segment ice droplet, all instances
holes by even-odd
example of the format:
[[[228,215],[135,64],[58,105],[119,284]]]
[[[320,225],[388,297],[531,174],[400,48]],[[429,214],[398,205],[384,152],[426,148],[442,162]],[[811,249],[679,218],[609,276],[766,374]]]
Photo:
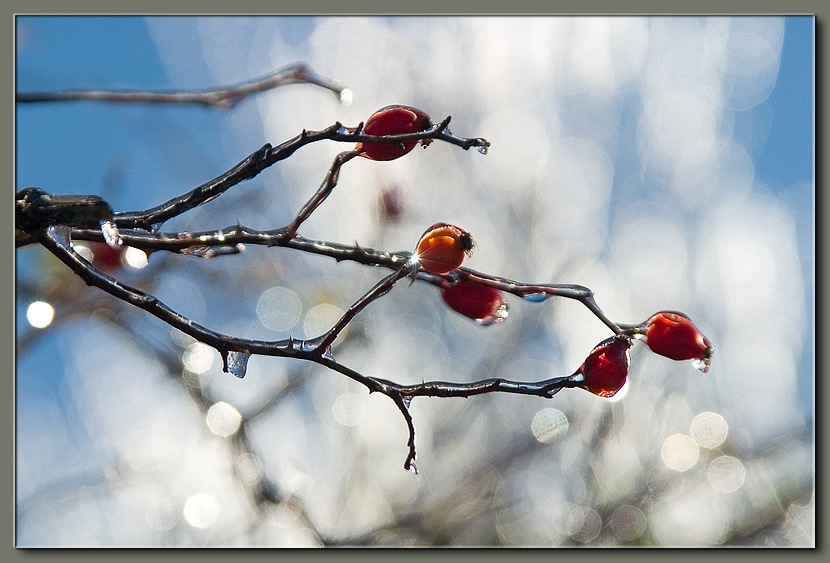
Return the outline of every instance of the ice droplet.
[[[707,373],[709,369],[711,360],[710,358],[706,358],[702,359],[700,358],[696,358],[691,361],[692,365],[703,373]]]
[[[123,244],[117,226],[110,221],[101,221],[101,230],[105,240],[108,245],[113,248],[118,248]]]
[[[245,377],[247,369],[247,364],[251,354],[247,352],[233,351],[229,351],[225,360],[226,366],[226,370],[240,379]]]
[[[71,248],[71,228],[65,225],[57,225],[49,227],[48,232],[51,238],[52,238],[62,246],[66,248]]]
[[[507,319],[509,306],[505,300],[490,316],[479,319],[475,319],[476,322],[482,326],[488,326],[503,322]]]
[[[476,147],[477,151],[483,155],[487,155],[488,151],[488,147],[485,145],[480,145]]]
[[[546,293],[542,292],[537,292],[535,293],[531,293],[523,295],[523,299],[527,301],[536,303],[544,301],[550,297],[550,295]]]

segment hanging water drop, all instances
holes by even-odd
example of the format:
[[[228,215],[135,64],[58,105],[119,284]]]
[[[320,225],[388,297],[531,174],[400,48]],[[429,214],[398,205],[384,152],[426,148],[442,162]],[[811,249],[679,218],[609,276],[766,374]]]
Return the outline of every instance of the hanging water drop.
[[[58,243],[65,248],[69,249],[72,245],[71,240],[71,228],[65,225],[55,225],[48,228],[48,234]]]
[[[229,351],[225,358],[225,371],[229,372],[240,379],[245,377],[246,374],[248,361],[251,356],[251,354],[247,352],[235,351]]]
[[[409,395],[403,395],[402,398],[404,405],[407,409],[409,409],[413,398],[413,396]]]
[[[485,145],[480,145],[476,147],[477,151],[483,155],[487,155],[488,151],[488,147]]]
[[[351,105],[353,101],[353,91],[349,88],[344,88],[339,95],[340,102],[342,105],[347,107]]]
[[[536,293],[531,293],[521,296],[527,301],[536,303],[544,301],[550,297],[549,293],[541,292],[534,292]]]
[[[100,224],[102,233],[107,244],[113,248],[117,248],[121,246],[122,242],[117,226],[110,221],[101,221]]]
[[[482,326],[488,326],[503,322],[507,319],[509,307],[508,303],[505,301],[490,315],[484,318],[476,319],[474,320]]]
[[[414,462],[410,462],[409,464],[408,471],[413,474],[416,475],[418,474],[418,470]]]
[[[711,358],[707,357],[708,358],[696,358],[691,361],[692,366],[699,370],[703,373],[707,373],[710,366]]]

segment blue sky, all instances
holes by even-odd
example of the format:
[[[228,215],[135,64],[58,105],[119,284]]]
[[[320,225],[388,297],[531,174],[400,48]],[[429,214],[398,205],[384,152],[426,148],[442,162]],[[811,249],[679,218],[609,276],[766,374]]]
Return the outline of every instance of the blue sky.
[[[109,17],[73,18],[41,16],[17,18],[23,32],[18,41],[17,90],[43,90],[94,87],[125,88],[171,88],[170,81],[142,18]],[[769,133],[757,160],[757,174],[777,186],[786,186],[813,178],[812,138],[804,133],[814,129],[813,80],[814,19],[809,16],[787,17],[779,76],[767,102],[770,114]],[[73,130],[79,139],[91,141],[104,133],[118,139],[118,122],[113,132],[100,107],[60,105],[52,108],[18,106],[18,168],[19,188],[27,183],[59,186],[58,181],[48,176],[37,156],[38,150],[26,151],[29,142],[41,146],[56,141],[74,168],[82,163],[91,171],[105,169],[109,155],[100,151],[80,153],[83,143],[63,143],[48,132],[62,131],[81,120],[86,124],[84,131]],[[203,81],[193,87],[207,86],[212,79],[204,69]],[[200,112],[199,119],[211,119],[207,112]],[[37,139],[35,131],[40,131],[44,138]],[[60,158],[61,154],[53,154],[52,158]],[[61,166],[51,167],[55,173]]]
[[[814,175],[814,162],[811,136],[806,133],[815,130],[814,85],[814,21],[812,17],[788,17],[778,79],[768,101],[772,115],[769,134],[757,161],[757,169],[759,176],[769,179],[780,186],[785,186],[811,179]]]

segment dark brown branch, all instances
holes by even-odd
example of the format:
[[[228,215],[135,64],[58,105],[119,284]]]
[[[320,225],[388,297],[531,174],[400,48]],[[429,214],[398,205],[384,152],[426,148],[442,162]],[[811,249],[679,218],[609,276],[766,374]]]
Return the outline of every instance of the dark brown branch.
[[[272,148],[270,144],[266,144],[231,169],[216,178],[201,185],[189,192],[150,209],[136,212],[118,212],[114,214],[113,221],[120,229],[126,228],[151,229],[154,225],[158,225],[169,219],[208,202],[222,194],[228,189],[244,181],[254,177],[271,164],[267,159],[269,152]]]
[[[339,173],[343,164],[360,155],[360,151],[352,150],[353,151],[342,152],[337,155],[328,172],[321,186],[297,214],[295,218],[288,227],[285,236],[289,239],[293,238],[296,234],[300,226],[323,202],[331,193],[339,180]]]
[[[49,230],[38,235],[38,242],[64,263],[88,284],[99,288],[119,299],[142,309],[163,321],[198,340],[215,348],[221,352],[236,351],[272,356],[299,357],[308,355],[300,343],[291,339],[270,342],[266,341],[242,340],[213,331],[174,311],[155,297],[114,279],[98,269],[77,253],[60,242]]]
[[[320,186],[287,226],[269,231],[256,231],[238,225],[219,231],[196,233],[159,233],[158,226],[163,222],[210,201],[234,186],[257,175],[266,168],[288,157],[307,144],[325,139],[340,142],[402,143],[417,140],[439,139],[464,148],[476,147],[484,153],[489,145],[485,139],[456,137],[448,129],[451,117],[425,131],[398,135],[374,136],[364,134],[362,124],[349,130],[338,123],[319,131],[306,131],[274,148],[268,143],[219,177],[149,210],[114,214],[107,204],[107,216],[97,221],[86,220],[86,215],[67,212],[37,215],[40,210],[54,208],[48,195],[34,188],[18,193],[18,224],[29,237],[34,237],[85,281],[124,301],[144,310],[170,325],[217,350],[223,359],[225,370],[244,377],[244,364],[252,354],[294,358],[317,363],[362,384],[371,392],[379,392],[391,398],[401,411],[408,428],[408,454],[403,467],[416,473],[415,426],[408,405],[414,396],[466,397],[495,392],[551,397],[563,388],[579,386],[579,373],[533,382],[521,382],[495,378],[468,383],[432,381],[409,386],[367,376],[337,362],[329,349],[348,324],[370,303],[387,293],[399,281],[408,275],[444,287],[463,279],[513,294],[530,301],[542,301],[552,296],[578,300],[617,334],[628,331],[608,319],[595,303],[591,289],[577,285],[527,284],[462,268],[441,276],[423,271],[407,250],[394,253],[322,241],[311,241],[296,234],[299,228],[327,198],[337,184],[342,165],[361,154],[357,149],[338,154]],[[393,270],[352,305],[330,330],[315,339],[267,341],[242,339],[212,331],[177,313],[153,296],[122,283],[100,271],[70,248],[70,237],[81,240],[99,240],[105,236],[97,227],[102,220],[108,220],[119,229],[121,243],[151,252],[160,250],[205,256],[238,252],[242,244],[280,246]],[[60,233],[53,225],[62,225]]]
[[[226,361],[229,352],[295,358],[314,362],[346,376],[363,385],[371,392],[379,392],[391,398],[403,413],[409,430],[408,453],[404,467],[415,472],[415,428],[406,403],[416,396],[449,397],[469,397],[485,393],[499,392],[539,396],[549,399],[562,388],[577,386],[574,376],[565,376],[534,382],[518,382],[497,378],[468,383],[457,383],[441,381],[424,382],[416,385],[403,385],[383,379],[366,376],[337,362],[327,351],[327,347],[350,321],[369,303],[386,293],[398,281],[411,272],[416,267],[414,262],[407,262],[392,274],[380,282],[352,306],[340,321],[324,336],[316,339],[299,341],[292,338],[278,341],[264,341],[243,339],[221,334],[204,327],[177,313],[153,296],[124,284],[100,271],[70,248],[66,247],[49,229],[38,236],[39,242],[69,267],[89,285],[93,285],[122,300],[144,310],[194,338],[217,349]]]
[[[467,397],[490,392],[500,392],[541,396],[549,399],[562,387],[573,387],[572,376],[564,376],[530,383],[518,382],[502,379],[490,379],[469,383],[456,383],[440,381],[426,382],[416,385],[402,385],[383,379],[364,376],[338,363],[331,355],[325,354],[320,345],[325,339],[297,340],[292,338],[276,341],[265,341],[236,338],[210,330],[175,312],[153,296],[131,287],[103,273],[71,249],[67,248],[49,233],[44,233],[38,240],[44,247],[55,255],[90,285],[95,286],[120,299],[144,310],[175,328],[220,351],[233,351],[272,356],[287,357],[314,361],[341,373],[363,384],[371,391],[377,391],[387,395],[398,393],[406,396]],[[350,320],[369,303],[389,290],[395,282],[406,276],[413,266],[407,264],[379,283],[356,303],[353,311],[335,325],[334,330]]]
[[[417,460],[416,439],[416,431],[412,417],[409,411],[409,405],[411,400],[411,396],[403,396],[399,393],[392,396],[393,400],[401,412],[407,424],[408,430],[408,453],[403,466],[405,470],[412,472],[414,474],[418,474],[418,469],[414,462]]]
[[[305,252],[331,257],[338,261],[351,261],[367,265],[380,266],[395,270],[408,260],[410,253],[405,251],[389,252],[353,245],[344,245],[332,242],[311,240],[299,236],[286,240],[284,228],[268,231],[260,231],[237,225],[215,231],[207,232],[153,233],[122,231],[121,236],[123,243],[149,252],[163,250],[182,253],[185,249],[230,246],[245,244],[286,247]],[[593,291],[586,287],[574,284],[534,284],[486,274],[463,267],[441,277],[421,270],[415,275],[418,279],[441,286],[450,284],[458,279],[464,279],[508,293],[532,302],[540,302],[552,297],[568,298],[579,301],[616,334],[635,335],[642,327],[638,324],[619,324],[608,318],[595,301]],[[81,230],[73,232],[73,238],[81,240],[101,240],[102,236],[99,230]]]
[[[54,225],[70,225],[79,227],[98,228],[103,221],[110,221],[113,217],[113,211],[110,205],[101,197],[93,195],[73,195],[65,196],[51,195],[38,188],[28,187],[20,190],[16,193],[15,212],[15,224],[17,229],[26,233],[33,233]]]
[[[342,331],[354,317],[362,311],[368,304],[387,293],[401,279],[415,271],[418,266],[414,260],[408,260],[406,264],[379,282],[368,292],[352,305],[338,321],[326,334],[322,336],[317,346],[325,354]]]
[[[341,98],[345,88],[340,82],[320,76],[307,65],[300,63],[276,71],[258,79],[231,86],[189,91],[138,91],[116,90],[83,90],[48,92],[24,92],[16,94],[16,101],[22,103],[61,102],[91,101],[96,102],[198,105],[230,109],[249,96],[285,85],[296,84],[313,84],[329,90]]]
[[[318,131],[306,131],[275,147],[267,143],[228,171],[185,194],[172,199],[160,205],[144,211],[114,213],[113,221],[120,229],[135,228],[149,230],[169,219],[214,199],[230,188],[257,175],[265,169],[278,162],[288,158],[305,145],[323,140],[330,140],[340,142],[368,142],[394,144],[412,140],[437,139],[465,148],[489,146],[489,142],[481,138],[465,138],[456,136],[446,130],[450,116],[442,122],[422,132],[397,135],[377,136],[366,135],[359,132],[359,128],[349,129],[337,123]]]
[[[624,328],[608,318],[595,301],[593,291],[584,286],[572,284],[529,284],[518,282],[505,278],[487,275],[464,268],[460,268],[457,272],[460,278],[498,289],[502,291],[516,295],[526,300],[534,302],[541,302],[552,296],[562,297],[579,301],[616,334],[633,334],[634,325],[628,325]]]

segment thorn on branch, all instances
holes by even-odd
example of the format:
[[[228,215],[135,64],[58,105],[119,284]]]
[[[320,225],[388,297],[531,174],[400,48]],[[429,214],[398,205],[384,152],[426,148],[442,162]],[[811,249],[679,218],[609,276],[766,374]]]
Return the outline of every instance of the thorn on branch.
[[[448,115],[438,126],[437,131],[440,132],[448,131],[448,127],[452,119],[452,115]]]

